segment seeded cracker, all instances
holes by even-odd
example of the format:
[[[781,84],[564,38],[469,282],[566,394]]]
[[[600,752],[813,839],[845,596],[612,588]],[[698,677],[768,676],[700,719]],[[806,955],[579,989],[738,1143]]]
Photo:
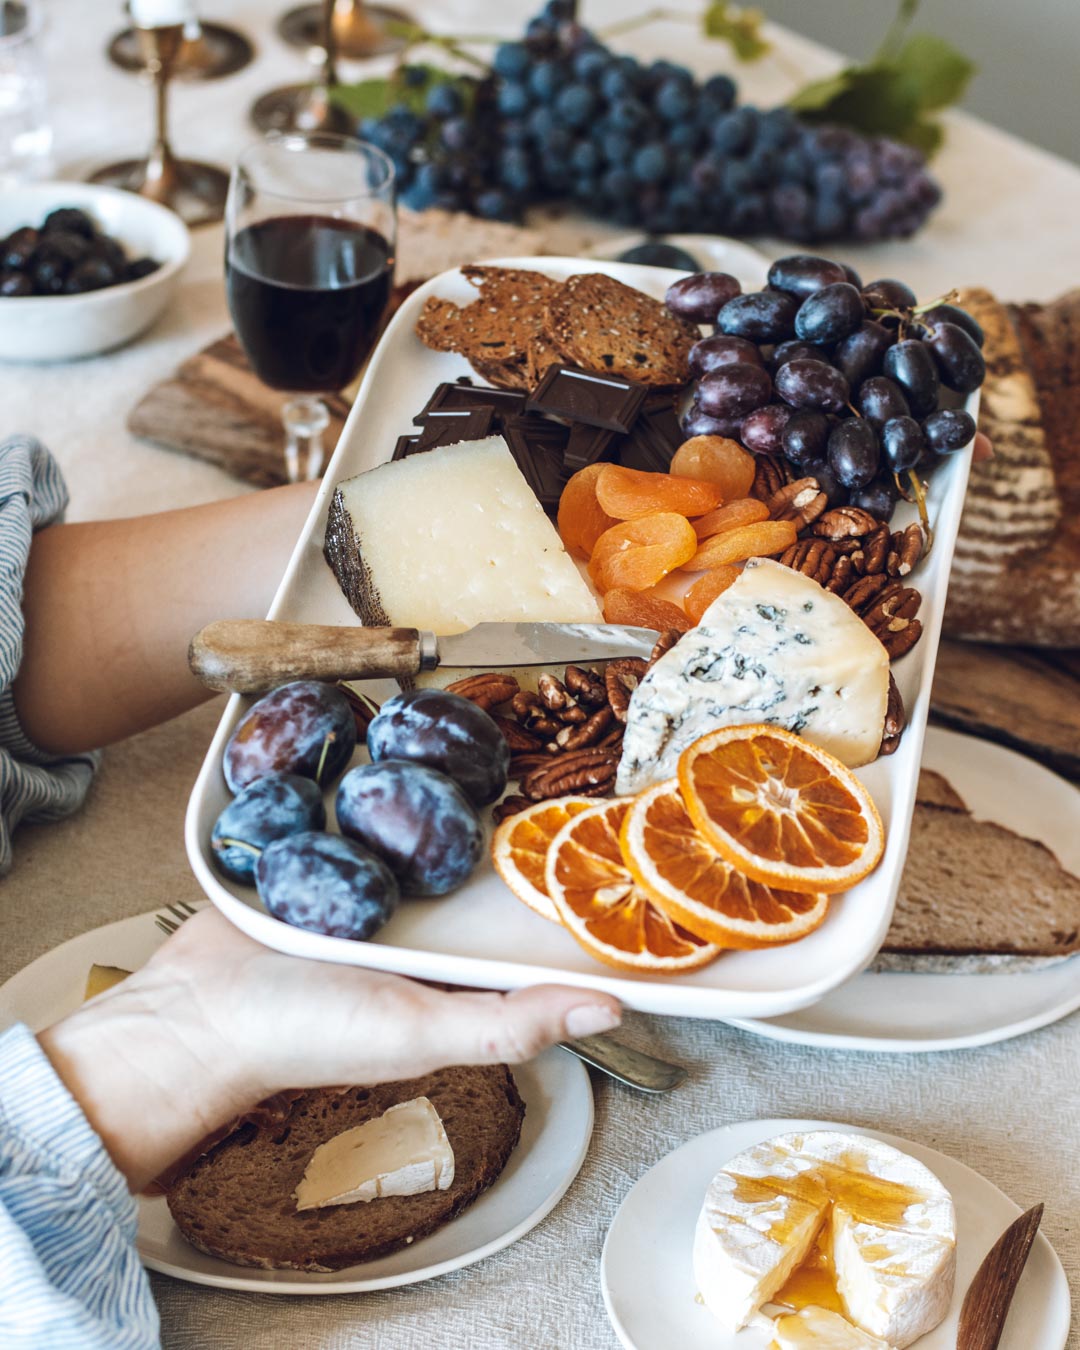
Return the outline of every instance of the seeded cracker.
[[[548,301],[545,336],[567,360],[585,370],[614,374],[654,387],[674,387],[689,380],[688,353],[701,334],[696,326],[671,314],[662,303],[604,274],[580,274],[570,277]]]

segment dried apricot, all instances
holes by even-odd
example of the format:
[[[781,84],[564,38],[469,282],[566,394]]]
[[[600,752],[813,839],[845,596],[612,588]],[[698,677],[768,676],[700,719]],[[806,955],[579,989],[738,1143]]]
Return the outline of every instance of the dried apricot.
[[[754,498],[745,497],[730,502],[693,522],[693,527],[699,540],[703,540],[718,534],[741,526],[754,524],[769,519],[769,508],[762,502]]]
[[[699,516],[711,511],[721,503],[723,496],[718,486],[697,479],[678,477],[609,464],[602,467],[596,483],[596,496],[602,510],[612,517],[627,520],[662,512],[675,512],[685,516]]]
[[[766,557],[782,552],[797,540],[797,528],[793,522],[768,520],[726,531],[707,540],[699,549],[688,565],[687,570],[701,571],[714,569],[721,565],[744,561],[752,557]]]
[[[719,487],[725,501],[747,496],[755,476],[755,457],[734,440],[714,435],[700,435],[690,439],[677,449],[669,467],[670,473],[710,482]]]
[[[619,588],[613,588],[604,594],[603,609],[605,620],[609,623],[649,628],[659,632],[670,629],[686,632],[692,625],[690,619],[678,605],[650,594]]]
[[[567,482],[560,497],[557,520],[559,533],[565,546],[572,555],[588,559],[599,536],[618,522],[605,513],[596,499],[596,482],[605,465],[592,463],[574,474]]]
[[[705,573],[683,594],[682,603],[687,614],[694,624],[700,623],[702,616],[715,599],[733,584],[740,574],[741,568],[735,565],[725,564]]]
[[[608,530],[598,539],[589,564],[590,575],[601,594],[616,586],[637,591],[648,589],[670,572],[686,563],[697,550],[698,542],[691,525],[683,516],[673,513],[658,513],[631,521],[620,522]]]

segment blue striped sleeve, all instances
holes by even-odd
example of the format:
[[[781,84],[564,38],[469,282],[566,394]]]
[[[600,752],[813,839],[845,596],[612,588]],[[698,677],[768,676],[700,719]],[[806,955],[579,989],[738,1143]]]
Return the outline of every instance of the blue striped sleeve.
[[[23,580],[34,531],[60,519],[67,505],[67,490],[56,463],[46,449],[32,437],[14,436],[0,442],[0,877],[11,869],[11,834],[21,821],[42,822],[58,819],[78,809],[86,794],[99,759],[95,754],[61,758],[44,755],[26,737],[18,721],[10,688],[21,663],[24,625],[22,612]]]
[[[56,1075],[31,1031],[19,1024],[0,1036],[0,1345],[7,1350],[139,1350],[159,1345],[158,1314],[134,1245],[137,1222],[137,1203],[77,1104]]]

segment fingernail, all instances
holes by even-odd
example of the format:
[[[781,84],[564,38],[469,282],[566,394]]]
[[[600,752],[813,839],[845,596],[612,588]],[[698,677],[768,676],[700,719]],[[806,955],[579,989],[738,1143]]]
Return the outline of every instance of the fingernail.
[[[586,1004],[570,1009],[565,1018],[565,1028],[568,1035],[572,1037],[594,1035],[613,1029],[621,1023],[621,1009],[605,1004]]]

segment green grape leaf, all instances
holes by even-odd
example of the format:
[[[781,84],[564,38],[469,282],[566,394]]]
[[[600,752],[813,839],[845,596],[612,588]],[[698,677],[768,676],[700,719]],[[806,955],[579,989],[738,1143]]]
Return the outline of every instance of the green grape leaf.
[[[357,122],[369,117],[378,118],[383,116],[398,99],[394,82],[384,78],[372,78],[352,84],[341,84],[329,90],[330,101]]]
[[[920,108],[924,111],[934,111],[948,106],[961,98],[976,70],[975,64],[945,41],[931,34],[917,33],[908,39],[895,59],[895,65],[914,89]]]
[[[410,72],[423,71],[423,81],[406,81],[399,70],[389,78],[373,78],[350,84],[343,84],[330,89],[330,97],[333,103],[351,117],[358,121],[368,117],[381,118],[394,106],[403,105],[418,113],[422,112],[428,91],[437,84],[451,83],[459,85],[468,111],[475,93],[476,81],[431,65],[416,63],[408,66]]]
[[[742,61],[751,62],[758,60],[771,50],[771,44],[763,37],[761,29],[764,17],[761,11],[754,9],[743,9],[724,0],[712,0],[705,12],[703,19],[703,30],[706,36],[728,42],[737,58]]]

